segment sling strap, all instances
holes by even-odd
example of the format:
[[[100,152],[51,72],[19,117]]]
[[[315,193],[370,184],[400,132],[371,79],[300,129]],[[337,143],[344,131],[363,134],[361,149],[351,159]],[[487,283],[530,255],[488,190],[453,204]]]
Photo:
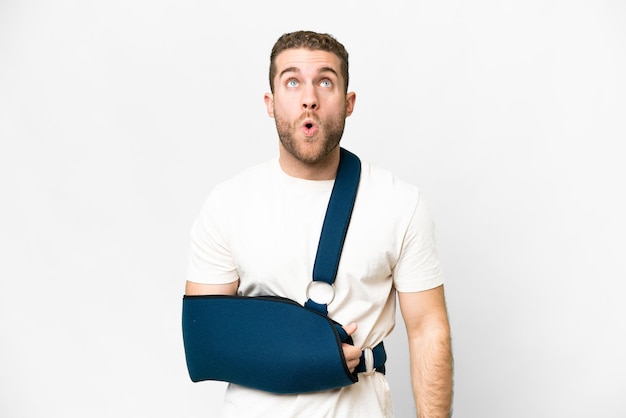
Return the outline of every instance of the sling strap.
[[[358,157],[344,148],[340,148],[340,160],[335,180],[327,208],[318,245],[313,271],[313,285],[317,282],[325,283],[330,286],[332,295],[330,301],[334,298],[334,283],[338,269],[341,254],[348,229],[359,185],[361,169],[361,164]],[[373,373],[375,370],[385,374],[386,353],[382,342],[373,348],[365,348],[355,372],[360,373]],[[306,307],[326,315],[328,314],[327,303],[321,303],[314,300],[307,294]],[[348,336],[343,329],[339,329],[344,338]]]
[[[341,147],[340,152],[340,160],[335,181],[328,204],[317,250],[313,271],[313,281],[322,282],[332,286],[335,280],[344,243],[351,217],[360,179],[361,165],[358,157]],[[327,315],[327,305],[309,298],[305,304],[306,307]]]

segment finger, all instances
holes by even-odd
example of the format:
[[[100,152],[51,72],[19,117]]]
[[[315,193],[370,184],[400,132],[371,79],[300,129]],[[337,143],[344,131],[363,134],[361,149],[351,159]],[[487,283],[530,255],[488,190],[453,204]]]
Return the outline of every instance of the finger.
[[[352,373],[358,365],[359,364],[359,360],[349,360],[351,361],[346,361],[346,364],[350,372]]]
[[[358,326],[357,324],[353,322],[345,326],[343,326],[343,328],[348,335],[349,336],[353,334],[357,330]]]
[[[345,358],[350,360],[355,359],[360,359],[362,352],[361,348],[353,346],[353,345],[345,343],[343,343],[342,346]]]
[[[361,349],[348,344],[343,343],[342,345],[345,361],[346,359],[346,364],[351,373],[358,365],[360,361],[361,353]]]

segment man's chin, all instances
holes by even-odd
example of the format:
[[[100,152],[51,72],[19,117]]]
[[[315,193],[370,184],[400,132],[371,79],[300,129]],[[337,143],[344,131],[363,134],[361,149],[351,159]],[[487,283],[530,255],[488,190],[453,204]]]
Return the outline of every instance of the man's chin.
[[[314,165],[319,163],[325,159],[329,153],[322,144],[315,142],[308,142],[306,143],[302,143],[295,147],[295,149],[290,147],[286,147],[287,152],[289,152],[294,158],[303,163],[309,165]]]
[[[332,152],[339,145],[339,141],[334,140],[334,138],[329,139],[319,131],[317,134],[309,137],[302,135],[289,135],[285,136],[279,135],[281,144],[285,151],[289,153],[294,158],[302,163],[309,165],[315,165],[324,161]]]

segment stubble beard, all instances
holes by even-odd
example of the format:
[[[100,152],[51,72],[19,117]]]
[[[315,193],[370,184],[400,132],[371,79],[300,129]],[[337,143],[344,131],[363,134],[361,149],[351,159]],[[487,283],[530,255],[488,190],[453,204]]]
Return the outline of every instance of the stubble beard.
[[[300,128],[301,122],[311,115],[304,115],[293,123],[290,123],[279,116],[275,114],[275,122],[279,138],[285,150],[299,161],[308,165],[314,165],[324,160],[339,144],[342,137],[345,126],[346,113],[344,112],[335,118],[322,122],[316,119],[319,129],[317,134],[311,138],[305,138],[299,141],[293,137]]]

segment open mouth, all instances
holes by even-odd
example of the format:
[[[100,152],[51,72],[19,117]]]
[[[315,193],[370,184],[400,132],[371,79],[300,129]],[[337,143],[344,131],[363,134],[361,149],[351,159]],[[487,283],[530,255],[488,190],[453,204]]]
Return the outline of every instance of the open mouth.
[[[308,120],[304,120],[301,126],[305,136],[310,138],[313,137],[317,134],[318,130],[319,129],[317,124],[314,120],[310,119],[306,119]]]

